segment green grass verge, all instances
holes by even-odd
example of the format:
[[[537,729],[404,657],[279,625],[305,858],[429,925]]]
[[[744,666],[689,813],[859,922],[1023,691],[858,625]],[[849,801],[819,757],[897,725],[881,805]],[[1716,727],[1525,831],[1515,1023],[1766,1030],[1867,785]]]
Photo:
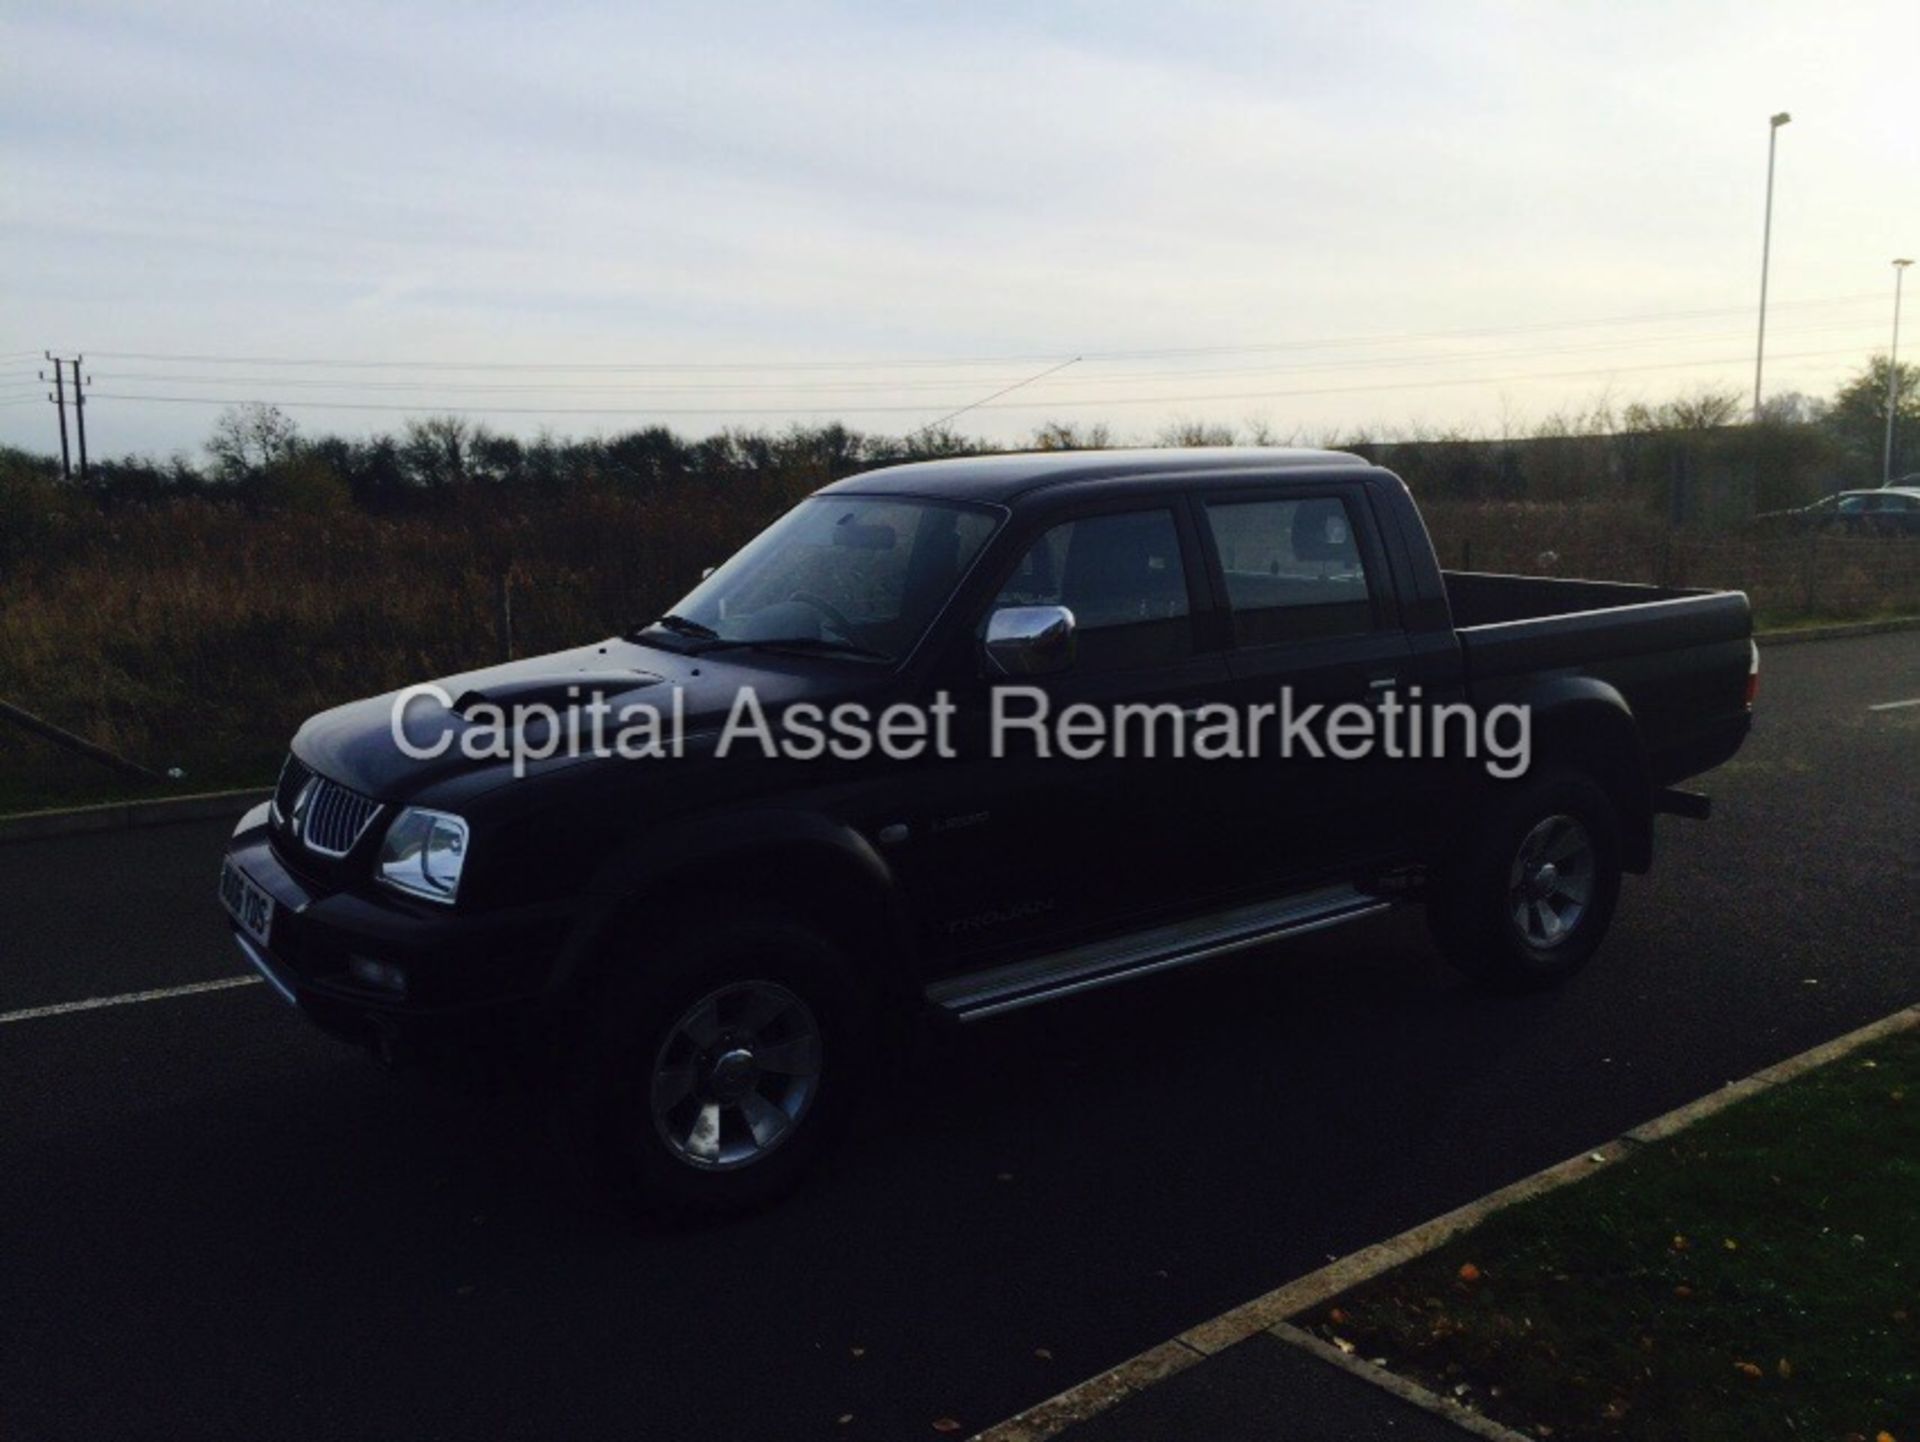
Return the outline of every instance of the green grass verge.
[[[1298,1319],[1318,1335],[1531,1436],[1621,1442],[1756,1442],[1760,1439],[1920,1439],[1920,1035],[1908,1032],[1740,1104],[1585,1180],[1502,1212],[1436,1251]]]

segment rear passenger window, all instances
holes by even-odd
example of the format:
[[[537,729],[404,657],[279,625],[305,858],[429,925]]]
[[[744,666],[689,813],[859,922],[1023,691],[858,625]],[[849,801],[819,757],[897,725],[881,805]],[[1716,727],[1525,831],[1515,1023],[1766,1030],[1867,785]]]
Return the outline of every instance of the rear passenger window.
[[[994,602],[994,607],[1060,605],[1072,610],[1076,620],[1077,670],[1119,670],[1168,662],[1189,656],[1193,649],[1188,589],[1172,512],[1154,510],[1083,518],[1054,527],[1041,536],[1026,553]]]
[[[1372,595],[1348,504],[1335,496],[1294,499],[1209,503],[1205,509],[1225,580],[1236,644],[1244,646],[1363,633],[1375,627]]]

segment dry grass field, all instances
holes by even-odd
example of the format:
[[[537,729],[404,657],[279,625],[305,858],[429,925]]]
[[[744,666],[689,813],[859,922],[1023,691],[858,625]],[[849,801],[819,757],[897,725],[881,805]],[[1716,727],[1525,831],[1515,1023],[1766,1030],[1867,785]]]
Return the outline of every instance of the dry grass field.
[[[549,497],[483,492],[414,515],[376,516],[350,506],[264,506],[198,496],[106,510],[63,504],[44,516],[16,494],[0,522],[20,544],[0,556],[0,696],[151,768],[183,770],[180,790],[253,783],[271,776],[291,732],[307,714],[340,701],[497,659],[500,582],[511,577],[514,650],[525,655],[606,635],[663,610],[712,565],[822,478],[785,471],[716,481],[686,478],[650,490],[577,488]],[[1440,501],[1424,503],[1433,538],[1447,567],[1746,588],[1767,619],[1920,612],[1920,542],[1758,539],[1738,531],[1676,531],[1633,502]],[[0,812],[122,793],[122,779],[17,732],[0,728]]]

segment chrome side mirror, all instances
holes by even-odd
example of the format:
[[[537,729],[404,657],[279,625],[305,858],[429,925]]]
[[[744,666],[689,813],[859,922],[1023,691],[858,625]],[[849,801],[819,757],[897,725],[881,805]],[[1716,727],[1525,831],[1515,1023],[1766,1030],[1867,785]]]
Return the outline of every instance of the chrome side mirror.
[[[1072,612],[1060,605],[1001,608],[990,616],[984,642],[987,657],[1003,676],[1026,677],[1054,674],[1069,669],[1074,663],[1076,622]]]

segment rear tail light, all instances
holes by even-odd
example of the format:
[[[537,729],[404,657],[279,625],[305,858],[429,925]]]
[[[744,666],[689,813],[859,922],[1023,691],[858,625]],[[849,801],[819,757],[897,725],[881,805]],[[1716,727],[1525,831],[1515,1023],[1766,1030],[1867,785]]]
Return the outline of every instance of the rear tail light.
[[[1757,643],[1750,641],[1750,666],[1745,689],[1745,705],[1749,710],[1754,706],[1759,692],[1760,674],[1760,654],[1758,650]]]

